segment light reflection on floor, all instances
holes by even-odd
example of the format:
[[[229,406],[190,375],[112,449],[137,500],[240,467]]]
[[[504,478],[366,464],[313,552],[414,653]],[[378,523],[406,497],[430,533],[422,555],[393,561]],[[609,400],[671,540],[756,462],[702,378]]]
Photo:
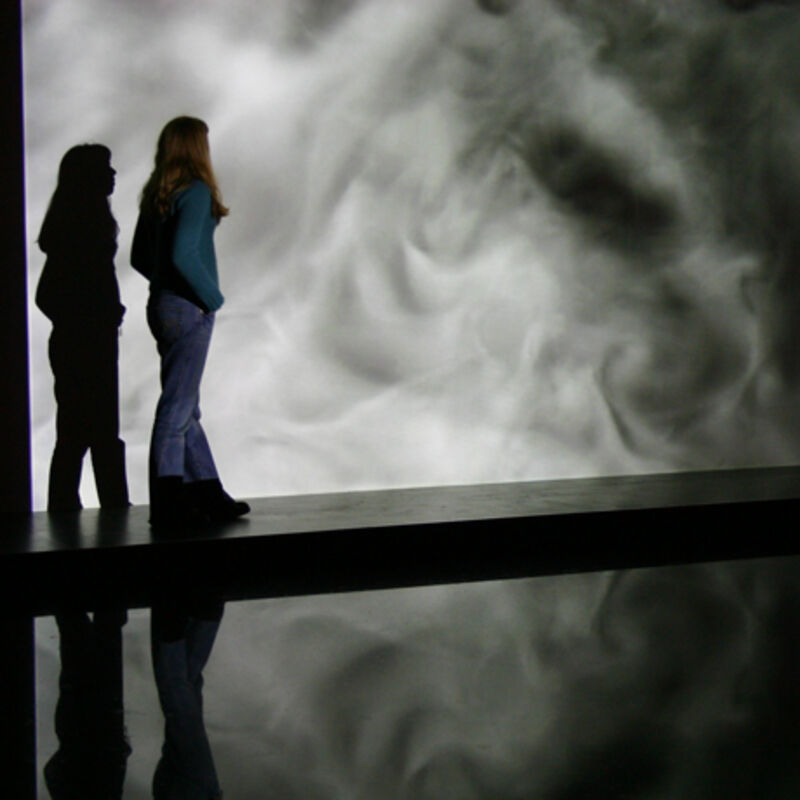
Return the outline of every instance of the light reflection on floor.
[[[207,721],[226,798],[329,798],[509,800],[519,798],[627,797],[651,800],[730,797],[789,798],[799,785],[794,756],[800,735],[793,724],[798,704],[793,688],[797,659],[792,634],[800,617],[799,560],[775,559],[740,563],[678,567],[230,604],[206,678]],[[160,743],[161,723],[149,666],[147,613],[134,612],[125,630],[127,722],[133,748],[126,783],[125,800],[146,799]],[[57,676],[56,633],[51,619],[37,623],[40,763],[53,751],[52,714]],[[755,783],[762,788],[756,795],[725,793]]]

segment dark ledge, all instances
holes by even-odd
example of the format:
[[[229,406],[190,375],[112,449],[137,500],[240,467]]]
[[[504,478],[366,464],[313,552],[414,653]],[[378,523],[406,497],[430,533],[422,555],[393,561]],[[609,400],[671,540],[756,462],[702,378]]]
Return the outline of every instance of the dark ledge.
[[[800,468],[771,468],[322,494],[255,499],[252,514],[237,523],[168,539],[152,537],[145,505],[122,511],[85,510],[80,513],[3,515],[0,542],[0,608],[11,614],[47,614],[67,604],[90,609],[112,604],[146,608],[157,593],[182,592],[186,586],[202,586],[233,600],[522,577],[549,574],[794,554],[800,551],[791,531],[800,511]]]

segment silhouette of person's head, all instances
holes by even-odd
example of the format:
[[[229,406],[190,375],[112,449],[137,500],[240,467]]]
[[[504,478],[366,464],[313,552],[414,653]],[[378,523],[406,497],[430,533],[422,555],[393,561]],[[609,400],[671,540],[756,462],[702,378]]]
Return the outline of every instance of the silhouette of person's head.
[[[73,196],[96,196],[107,197],[113,192],[116,171],[111,167],[111,152],[106,146],[99,144],[82,144],[70,148],[62,158],[59,169],[57,190]]]
[[[111,165],[111,150],[102,144],[80,144],[69,149],[61,159],[57,183],[41,228],[38,241],[41,249],[51,256],[75,255],[79,250],[91,259],[91,254],[106,257],[113,256],[116,250],[117,225],[111,211],[109,198],[114,189],[116,172]]]

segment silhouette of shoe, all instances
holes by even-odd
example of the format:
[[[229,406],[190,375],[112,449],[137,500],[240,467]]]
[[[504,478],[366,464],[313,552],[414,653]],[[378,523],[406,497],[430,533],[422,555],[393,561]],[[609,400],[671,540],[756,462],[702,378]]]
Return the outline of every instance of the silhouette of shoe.
[[[224,522],[234,520],[252,511],[249,504],[244,501],[238,501],[232,498],[223,488],[219,479],[207,479],[186,484],[186,489],[194,506],[202,510],[214,522]]]
[[[167,533],[171,531],[177,532],[206,527],[212,523],[212,517],[201,508],[197,506],[192,495],[180,476],[168,476],[154,479],[151,491],[150,518],[150,525],[162,532]]]

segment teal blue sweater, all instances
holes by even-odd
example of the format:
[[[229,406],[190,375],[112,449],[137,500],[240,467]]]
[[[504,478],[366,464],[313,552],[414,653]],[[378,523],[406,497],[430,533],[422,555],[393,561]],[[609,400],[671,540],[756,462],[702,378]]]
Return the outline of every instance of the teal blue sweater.
[[[152,291],[167,289],[199,305],[207,311],[215,311],[223,305],[224,298],[219,288],[217,266],[213,237],[217,222],[211,213],[211,193],[204,181],[196,180],[174,197],[169,216],[162,218],[143,210],[140,214],[133,240],[130,263],[150,280]]]

